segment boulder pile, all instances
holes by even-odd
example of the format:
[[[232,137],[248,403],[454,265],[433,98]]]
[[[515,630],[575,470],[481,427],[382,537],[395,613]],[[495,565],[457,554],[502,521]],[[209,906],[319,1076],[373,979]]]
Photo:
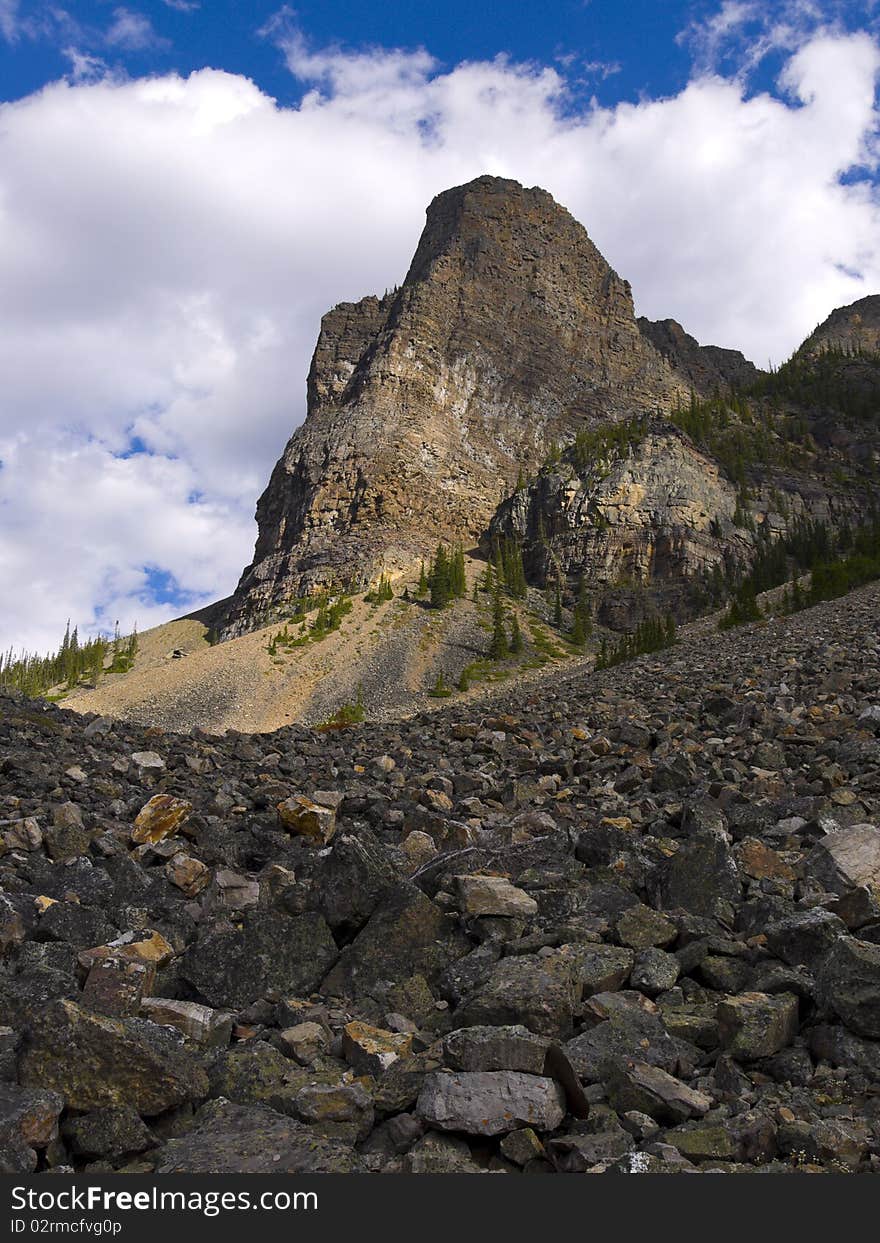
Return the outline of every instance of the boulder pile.
[[[880,1160],[880,588],[871,587],[787,620],[722,634],[704,628],[665,651],[595,675],[556,672],[527,687],[395,723],[318,732],[294,725],[267,736],[170,734],[0,693],[0,1171],[503,1173],[803,1170],[877,1172]]]

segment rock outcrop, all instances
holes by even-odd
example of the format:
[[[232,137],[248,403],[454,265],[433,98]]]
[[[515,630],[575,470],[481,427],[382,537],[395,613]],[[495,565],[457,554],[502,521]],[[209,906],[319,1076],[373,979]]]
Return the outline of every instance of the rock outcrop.
[[[439,195],[429,207],[425,229],[403,286],[391,295],[338,306],[324,317],[308,380],[308,414],[288,444],[257,507],[259,530],[253,564],[245,570],[227,612],[225,634],[240,633],[275,604],[332,585],[365,585],[385,569],[408,567],[443,539],[475,540],[484,531],[502,492],[524,471],[536,469],[553,443],[567,443],[583,425],[671,407],[701,381],[677,372],[636,323],[629,284],[610,268],[579,223],[543,190],[488,176]]]
[[[837,308],[813,331],[800,348],[799,354],[811,354],[820,353],[830,347],[846,351],[860,351],[875,355],[880,353],[880,295],[870,295],[845,306]]]

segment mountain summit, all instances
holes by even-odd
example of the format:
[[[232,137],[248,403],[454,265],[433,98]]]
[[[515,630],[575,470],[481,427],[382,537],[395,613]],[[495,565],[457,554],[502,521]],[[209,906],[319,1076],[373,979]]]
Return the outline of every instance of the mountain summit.
[[[332,585],[365,586],[382,572],[406,569],[443,539],[475,540],[485,530],[503,491],[511,488],[519,472],[536,469],[554,444],[568,442],[584,425],[667,409],[697,390],[728,379],[723,365],[679,329],[678,353],[667,348],[669,333],[635,318],[630,286],[608,265],[581,225],[542,188],[525,189],[515,181],[484,176],[438,195],[428,208],[425,228],[403,285],[389,296],[341,304],[325,315],[309,373],[307,418],[292,436],[257,507],[259,531],[253,562],[244,572],[227,613],[225,633],[238,634],[277,603]],[[733,351],[716,351],[725,365],[752,366]],[[684,339],[689,347],[687,365],[677,366]]]

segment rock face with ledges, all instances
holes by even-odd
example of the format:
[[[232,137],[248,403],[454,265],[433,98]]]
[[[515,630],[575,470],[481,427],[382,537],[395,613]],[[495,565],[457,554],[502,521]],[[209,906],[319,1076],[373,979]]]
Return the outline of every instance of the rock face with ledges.
[[[440,194],[429,207],[425,229],[403,286],[390,297],[337,306],[324,317],[308,380],[308,415],[288,444],[256,509],[259,531],[253,564],[244,571],[227,616],[226,634],[247,630],[253,616],[278,602],[335,583],[371,581],[383,567],[409,566],[441,539],[474,539],[484,531],[498,500],[499,483],[514,483],[519,468],[534,469],[554,441],[567,442],[583,424],[671,406],[689,387],[638,329],[629,284],[610,268],[579,223],[545,191],[487,176]]]

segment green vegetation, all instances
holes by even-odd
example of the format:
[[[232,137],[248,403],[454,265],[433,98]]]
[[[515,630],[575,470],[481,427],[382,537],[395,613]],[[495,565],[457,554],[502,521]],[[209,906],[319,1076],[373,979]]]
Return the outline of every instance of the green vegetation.
[[[511,595],[517,598],[526,598],[527,588],[521,541],[506,535],[503,539],[495,538],[493,542],[491,563],[495,581]]]
[[[453,694],[452,689],[446,684],[442,670],[439,674],[433,687],[427,694],[433,698],[448,698]]]
[[[869,522],[853,531],[846,523],[834,531],[821,521],[799,518],[786,535],[774,542],[764,537],[759,542],[755,558],[748,572],[730,571],[722,580],[727,595],[732,597],[727,611],[718,625],[724,629],[760,619],[762,615],[756,596],[788,583],[782,612],[795,612],[826,599],[834,598],[877,577],[876,564],[880,555],[880,521],[874,516]],[[811,576],[811,586],[805,591],[801,590],[797,580],[808,571]]]
[[[496,588],[493,598],[492,629],[492,636],[488,654],[491,659],[497,661],[505,659],[510,651],[505,625],[505,617],[500,590],[496,582]]]
[[[572,460],[577,470],[584,470],[598,463],[608,463],[611,459],[624,455],[643,441],[648,432],[648,419],[644,416],[620,422],[606,423],[584,429],[578,432],[571,448]]]
[[[735,593],[727,611],[719,622],[719,629],[725,630],[747,623],[761,620],[763,615],[757,601],[754,581],[749,577],[738,587]]]
[[[359,684],[356,699],[353,703],[348,702],[340,706],[334,714],[316,727],[319,731],[325,731],[346,728],[361,723],[365,720],[365,709],[362,686]]]
[[[653,652],[670,647],[676,642],[676,625],[673,617],[669,614],[665,619],[659,617],[647,619],[638,625],[634,631],[620,637],[619,641],[609,644],[607,639],[603,638],[597,658],[596,669],[601,670],[633,659],[642,654]]]
[[[753,467],[781,463],[792,464],[792,446],[783,444],[779,436],[779,422],[773,411],[764,403],[751,401],[743,394],[734,391],[724,396],[719,394],[699,401],[692,391],[689,406],[676,408],[669,416],[672,423],[686,433],[694,442],[717,460],[728,476],[741,490],[745,488],[748,470]],[[748,525],[743,519],[738,525]]]
[[[464,598],[467,590],[463,547],[459,543],[450,551],[441,543],[437,548],[435,556],[427,573],[423,564],[418,590],[418,595],[429,594],[431,607],[439,609],[444,608],[456,598]]]
[[[390,579],[383,573],[380,577],[379,581],[376,587],[367,592],[364,597],[365,602],[371,604],[379,604],[394,598],[394,593]]]
[[[325,591],[308,600],[316,614],[310,625],[307,620],[308,614],[297,609],[291,620],[300,620],[299,635],[292,634],[288,623],[271,637],[267,649],[270,656],[275,656],[279,647],[290,650],[323,640],[327,636],[340,628],[343,618],[353,609],[352,600],[346,595],[341,595],[332,600]]]
[[[16,656],[11,648],[5,655],[0,652],[0,684],[10,686],[33,698],[43,696],[54,687],[64,686],[65,691],[71,691],[84,681],[95,682],[103,672],[126,672],[132,667],[138,650],[138,637],[136,627],[128,638],[121,637],[117,623],[113,639],[100,635],[80,643],[77,626],[71,630],[69,621],[61,643],[56,652],[41,656],[34,653],[22,652]],[[63,697],[59,694],[51,697],[55,700]]]
[[[865,382],[864,370],[854,367],[852,363],[880,364],[880,355],[857,346],[846,348],[831,344],[814,353],[798,351],[781,367],[758,379],[750,391],[777,404],[783,401],[806,407],[832,409],[855,421],[876,420],[878,415],[878,383]]]
[[[851,538],[851,544],[847,552],[831,559],[817,560],[812,567],[810,585],[806,591],[802,591],[798,582],[794,581],[786,590],[783,606],[783,613],[792,613],[824,601],[837,598],[860,586],[880,578],[880,523],[876,522],[858,530]]]

